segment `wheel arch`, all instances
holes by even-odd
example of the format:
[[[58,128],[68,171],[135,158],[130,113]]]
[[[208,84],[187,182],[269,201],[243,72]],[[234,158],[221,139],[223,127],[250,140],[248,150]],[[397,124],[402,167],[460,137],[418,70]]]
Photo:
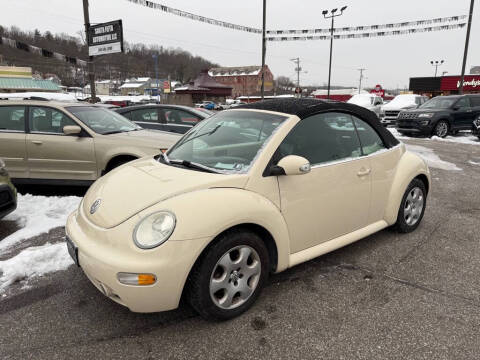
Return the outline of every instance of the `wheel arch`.
[[[102,175],[107,173],[113,169],[115,164],[128,162],[139,159],[140,157],[134,154],[128,153],[123,153],[121,154],[116,154],[109,159],[106,163],[104,168],[102,171]]]
[[[399,162],[390,191],[387,206],[385,213],[384,220],[390,225],[396,224],[398,213],[403,196],[408,186],[413,179],[417,178],[426,184],[427,195],[431,188],[431,181],[429,169],[425,162],[419,156],[407,151],[402,156]]]
[[[252,222],[247,223],[240,223],[236,225],[228,227],[219,233],[209,242],[203,248],[190,268],[187,276],[184,282],[181,295],[181,299],[185,299],[188,288],[189,281],[192,272],[205,256],[209,249],[219,242],[221,240],[222,236],[229,232],[246,230],[257,234],[266,246],[268,252],[270,264],[270,272],[276,272],[278,268],[278,248],[273,236],[269,230],[262,226]]]

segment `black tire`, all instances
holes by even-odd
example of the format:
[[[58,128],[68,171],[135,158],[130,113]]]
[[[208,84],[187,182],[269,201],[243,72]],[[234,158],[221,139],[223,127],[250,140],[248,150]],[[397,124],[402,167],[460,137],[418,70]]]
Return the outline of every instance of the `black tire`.
[[[450,130],[450,128],[449,123],[445,120],[439,120],[433,129],[432,136],[437,136],[441,138],[445,138],[448,134]],[[446,127],[446,131],[445,132],[444,127]]]
[[[223,321],[236,317],[248,310],[256,300],[260,294],[263,287],[268,279],[270,262],[268,252],[265,244],[257,234],[247,230],[237,229],[226,232],[221,235],[212,245],[208,247],[194,266],[188,279],[186,294],[186,299],[190,304],[204,319],[209,320]],[[217,305],[212,298],[216,295],[210,295],[210,284],[211,280],[214,275],[214,270],[218,269],[218,262],[230,251],[242,246],[251,248],[255,250],[260,262],[260,273],[257,279],[256,286],[253,292],[241,305],[231,309],[224,309]],[[249,279],[244,278],[246,282],[248,285]]]
[[[407,188],[401,202],[397,217],[397,221],[394,226],[397,231],[401,233],[408,233],[414,231],[418,227],[421,222],[423,218],[426,206],[427,194],[425,185],[422,180],[417,179],[413,179]],[[419,215],[415,223],[411,224],[408,224],[406,219],[407,199],[411,193],[415,189],[420,189],[422,194],[423,200],[423,206]]]

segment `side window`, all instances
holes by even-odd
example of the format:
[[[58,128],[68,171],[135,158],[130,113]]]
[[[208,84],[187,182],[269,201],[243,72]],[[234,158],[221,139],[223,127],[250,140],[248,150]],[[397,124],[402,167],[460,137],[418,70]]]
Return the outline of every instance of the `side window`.
[[[158,122],[158,115],[157,110],[158,109],[155,108],[151,109],[147,109],[135,110],[131,112],[131,116],[130,119],[134,121],[145,122]]]
[[[12,131],[25,132],[25,107],[21,106],[0,106],[0,131]]]
[[[382,140],[378,134],[370,125],[356,117],[352,116],[359,136],[362,148],[363,155],[369,155],[381,150],[385,149],[385,146]]]
[[[480,107],[480,96],[473,96],[475,97],[471,97],[470,100],[473,108],[474,107]]]
[[[465,98],[462,98],[457,102],[455,106],[459,107],[461,109],[466,109],[470,107],[470,102],[468,98],[464,97]]]
[[[30,107],[30,111],[29,122],[30,132],[35,132],[57,134],[63,134],[63,128],[66,126],[75,125],[79,125],[63,113],[57,110],[51,108],[41,107]]]
[[[197,116],[188,112],[182,110],[172,109],[173,110],[166,109],[165,111],[166,119],[167,123],[177,124],[188,125],[193,125],[199,122],[200,118]]]
[[[296,125],[287,136],[279,147],[279,160],[285,156],[290,155],[296,155],[304,157],[313,165],[331,162],[349,158],[356,158],[361,156],[361,147],[351,116],[346,114],[331,112],[312,116],[303,120]]]
[[[127,112],[125,113],[124,113],[119,114],[125,117],[130,120],[133,120],[132,113],[133,112]]]

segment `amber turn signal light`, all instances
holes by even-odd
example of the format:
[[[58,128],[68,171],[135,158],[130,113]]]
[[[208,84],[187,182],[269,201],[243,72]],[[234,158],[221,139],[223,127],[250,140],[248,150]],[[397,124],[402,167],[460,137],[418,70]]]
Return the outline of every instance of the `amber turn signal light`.
[[[118,281],[123,284],[128,285],[134,285],[138,286],[153,285],[156,281],[156,276],[153,274],[147,274],[127,273],[118,273],[117,276]]]

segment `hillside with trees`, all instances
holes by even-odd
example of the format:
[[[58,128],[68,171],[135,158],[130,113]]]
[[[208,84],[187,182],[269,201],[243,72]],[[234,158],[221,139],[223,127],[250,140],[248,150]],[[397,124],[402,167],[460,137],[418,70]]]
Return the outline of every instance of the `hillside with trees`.
[[[95,71],[97,79],[117,79],[123,81],[128,78],[137,77],[148,77],[155,78],[155,64],[154,55],[158,54],[159,78],[166,78],[170,75],[172,79],[180,81],[184,83],[194,79],[199,72],[203,69],[219,66],[201,57],[194,56],[187,51],[180,49],[165,48],[157,45],[149,46],[142,44],[135,44],[125,43],[125,52],[123,53],[100,56],[95,58]],[[47,58],[3,45],[0,45],[0,62],[4,65],[32,67],[33,72],[45,77],[48,73],[57,75],[65,86],[83,86],[86,82],[87,70],[52,58]],[[9,38],[52,51],[84,60],[88,60],[88,50],[81,36],[75,37],[64,33],[54,34],[48,31],[43,34],[39,31],[23,31],[17,27],[5,28],[0,25],[0,35]]]

